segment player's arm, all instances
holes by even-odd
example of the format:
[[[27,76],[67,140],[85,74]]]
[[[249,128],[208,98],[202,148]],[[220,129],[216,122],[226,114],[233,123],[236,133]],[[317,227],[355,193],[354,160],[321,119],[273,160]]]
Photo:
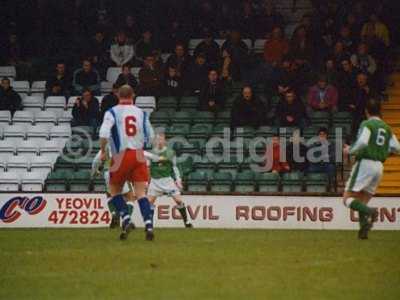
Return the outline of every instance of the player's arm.
[[[100,168],[102,167],[103,163],[103,162],[100,157],[101,156],[101,152],[99,151],[94,158],[92,163],[91,172],[91,176],[92,178],[96,176],[96,175],[100,173]]]
[[[371,133],[370,129],[365,126],[364,126],[361,131],[355,143],[351,146],[349,150],[349,154],[353,155],[360,151],[366,147],[368,146],[370,137],[371,137]]]
[[[175,154],[172,158],[172,161],[173,171],[176,183],[178,187],[178,188],[182,189],[182,187],[183,187],[180,173],[179,169],[177,165],[177,158]]]
[[[144,151],[144,155],[147,160],[155,162],[159,162],[161,160],[159,156],[148,151]]]
[[[399,154],[400,156],[400,144],[397,138],[393,133],[389,143],[389,149],[390,153],[397,154]]]
[[[144,116],[144,129],[146,133],[145,140],[146,138],[145,143],[150,144],[152,144],[154,140],[155,136],[155,133],[153,128],[151,124],[147,113],[145,113]]]
[[[106,148],[108,141],[109,138],[111,134],[111,130],[115,123],[115,119],[109,111],[107,111],[104,116],[103,122],[100,128],[99,134],[100,140],[99,139],[100,147],[100,159],[104,161],[106,158]]]

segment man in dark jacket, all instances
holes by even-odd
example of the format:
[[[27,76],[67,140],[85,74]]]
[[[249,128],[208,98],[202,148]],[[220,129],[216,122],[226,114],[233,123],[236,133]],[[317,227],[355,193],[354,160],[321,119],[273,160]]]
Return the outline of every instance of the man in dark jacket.
[[[175,48],[175,53],[171,55],[168,59],[166,66],[168,67],[172,65],[176,66],[178,75],[182,78],[186,78],[186,73],[191,63],[191,56],[186,53],[186,51],[185,47],[182,43],[178,43]]]
[[[71,126],[89,126],[93,128],[95,133],[98,125],[99,109],[99,103],[96,97],[93,96],[91,90],[85,89],[83,92],[81,97],[78,97],[73,108],[72,113],[73,118]]]
[[[226,40],[222,46],[221,51],[223,52],[225,49],[230,55],[232,60],[233,72],[232,76],[234,80],[240,80],[243,76],[244,70],[248,61],[248,56],[249,50],[247,45],[242,41],[240,32],[236,30],[233,30],[228,40]]]
[[[233,105],[231,112],[231,128],[247,126],[257,128],[265,123],[267,116],[267,110],[265,104],[258,98],[253,95],[252,87],[248,86],[244,86],[242,90],[242,95],[238,96]]]
[[[86,56],[89,57],[93,65],[100,74],[102,78],[105,78],[107,66],[111,64],[109,57],[110,56],[109,51],[110,47],[109,43],[106,39],[104,34],[101,30],[97,30],[93,39],[89,44],[86,50]]]
[[[204,54],[200,53],[196,56],[196,57],[194,62],[192,63],[188,69],[187,76],[185,80],[185,89],[191,94],[198,94],[205,81],[207,80],[208,70],[208,66],[206,62],[206,58]]]
[[[119,100],[118,97],[118,93],[119,85],[118,85],[115,83],[112,88],[112,91],[108,94],[104,96],[101,102],[100,115],[100,120],[102,121],[104,117],[105,112],[114,106],[118,104]]]
[[[138,83],[134,75],[132,74],[130,65],[129,64],[125,64],[122,68],[122,72],[118,77],[115,83],[118,87],[121,87],[123,85],[129,85],[134,89],[137,87]]]
[[[172,66],[169,66],[163,82],[164,87],[163,88],[162,95],[165,96],[177,97],[178,98],[182,96],[183,92],[183,87],[181,78],[177,75],[177,69],[175,66],[171,65]]]
[[[281,100],[277,106],[276,110],[276,114],[279,125],[284,127],[288,126],[304,127],[306,121],[306,117],[305,108],[302,102],[297,97],[293,90],[290,90],[285,93],[285,96]]]
[[[7,78],[3,78],[1,82],[0,95],[0,110],[9,110],[13,116],[16,110],[20,110],[22,107],[22,101],[20,95],[16,92],[13,89],[10,84],[10,80]]]
[[[144,66],[140,69],[139,74],[139,79],[140,83],[138,88],[140,96],[159,96],[161,91],[162,85],[162,71],[155,65],[155,61],[154,56],[150,55],[145,58]]]
[[[200,110],[216,112],[222,109],[224,106],[225,99],[223,82],[218,79],[218,72],[215,70],[210,70],[208,74],[208,80],[205,85],[201,89],[199,98],[200,106]]]
[[[60,62],[56,64],[56,68],[55,73],[47,79],[46,84],[46,97],[49,96],[61,95],[66,97],[67,98],[70,96],[71,92],[71,87],[72,81],[71,77],[67,75],[65,63]]]
[[[210,31],[206,31],[206,38],[199,44],[197,46],[194,51],[194,56],[196,57],[201,53],[205,55],[207,61],[210,66],[216,67],[218,66],[221,59],[221,54],[219,45],[213,40],[212,34]]]
[[[92,63],[86,58],[83,62],[83,66],[79,69],[74,72],[73,79],[73,87],[76,94],[82,94],[85,89],[90,89],[94,95],[100,95],[100,77],[98,72],[92,67]]]

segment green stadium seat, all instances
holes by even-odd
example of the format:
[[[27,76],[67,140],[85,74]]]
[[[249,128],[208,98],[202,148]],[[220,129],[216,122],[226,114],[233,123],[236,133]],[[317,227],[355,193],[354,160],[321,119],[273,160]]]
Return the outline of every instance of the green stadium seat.
[[[272,137],[274,133],[278,132],[278,128],[269,126],[261,126],[256,130],[255,135],[258,137],[266,137],[264,138]]]
[[[207,140],[206,139],[198,138],[196,139],[189,139],[184,143],[180,143],[180,149],[181,153],[200,154],[201,154],[204,152],[205,146]]]
[[[312,111],[309,116],[311,120],[311,124],[315,126],[324,126],[329,125],[329,124],[331,120],[331,116],[329,112],[316,111]]]
[[[177,99],[174,97],[160,97],[157,103],[157,109],[170,109],[177,110],[178,104]]]
[[[152,113],[150,117],[150,120],[153,125],[160,124],[169,124],[170,120],[170,114],[166,111],[156,111]]]
[[[314,192],[318,193],[327,192],[328,188],[328,179],[326,174],[320,173],[308,173],[305,180],[306,190],[308,192]]]
[[[218,124],[213,128],[212,135],[215,136],[222,137],[226,131],[228,133],[230,132],[230,128],[229,124]]]
[[[277,192],[279,191],[280,181],[280,177],[278,173],[258,173],[256,177],[256,180],[259,192]]]
[[[72,131],[72,135],[78,135],[84,137],[82,138],[86,138],[91,136],[94,134],[94,130],[93,127],[87,126],[75,126],[71,128]]]
[[[217,163],[217,168],[218,172],[231,173],[233,179],[240,170],[241,166],[241,164],[244,160],[244,157],[243,159],[239,157],[234,155],[230,155],[229,159],[225,159],[228,158],[224,156],[224,160],[220,162]]]
[[[107,191],[107,187],[104,179],[103,176],[98,176],[100,177],[96,177],[92,182],[93,186],[93,191],[96,192],[101,192],[103,193]]]
[[[280,102],[280,96],[276,95],[274,96],[272,96],[271,99],[271,103],[274,107],[275,106]]]
[[[217,166],[215,162],[209,160],[207,156],[196,155],[193,157],[194,167],[196,171],[203,171],[210,175],[211,174],[216,170],[216,166]]]
[[[86,192],[90,191],[91,179],[90,172],[86,170],[79,170],[73,174],[73,178],[70,181],[69,190],[72,192]]]
[[[195,124],[191,127],[189,135],[189,138],[207,138],[211,135],[213,127],[212,124],[206,123],[198,123],[200,124]]]
[[[73,172],[70,170],[57,170],[52,172],[51,172],[47,178],[45,184],[45,190],[49,192],[63,192],[67,191],[68,187],[68,180],[73,178],[73,174],[72,176]]]
[[[233,107],[234,101],[235,103],[236,97],[234,96],[232,97],[230,97],[226,99],[225,104],[225,109],[229,109],[229,110]]]
[[[231,192],[232,188],[232,174],[227,172],[217,172],[213,174],[212,173],[212,177],[210,181],[210,190],[213,192]]]
[[[186,97],[182,97],[180,102],[179,106],[181,110],[184,109],[197,109],[199,105],[199,102],[198,97],[194,96],[184,96]]]
[[[307,140],[311,138],[319,136],[318,135],[318,133],[319,127],[313,126],[309,127],[308,127],[304,129],[303,128],[303,132],[302,136]]]
[[[234,135],[235,137],[252,138],[255,136],[255,132],[256,132],[254,128],[250,127],[236,127],[234,131]]]
[[[281,127],[279,130],[279,136],[283,138],[288,138],[288,139],[292,137],[294,133],[300,131],[300,129],[296,127]]]
[[[208,186],[208,180],[207,173],[203,171],[195,171],[197,172],[190,173],[186,182],[187,191],[192,192],[207,192]]]
[[[55,167],[56,170],[63,169],[63,170],[67,169],[71,170],[75,169],[75,165],[73,162],[73,157],[67,156],[68,155],[63,155],[59,157],[58,158],[56,162]]]
[[[353,118],[351,113],[349,112],[336,112],[332,114],[332,119],[333,123],[352,123]]]
[[[231,120],[231,113],[229,109],[228,111],[224,110],[226,111],[221,111],[217,113],[216,119],[216,123],[219,124],[230,124]]]
[[[182,158],[184,157],[178,157],[177,160],[178,161],[177,164],[180,171],[182,177],[187,177],[193,170],[193,157],[191,156],[189,156],[184,159]]]
[[[171,118],[171,123],[174,124],[191,124],[193,116],[193,113],[186,111],[178,111],[180,112],[176,112]]]
[[[297,172],[290,172],[292,173],[287,173],[283,174],[282,179],[282,191],[285,192],[302,192],[303,188],[303,177],[301,173]]]
[[[234,191],[243,193],[254,192],[255,190],[255,175],[253,171],[249,170],[248,170],[236,174],[235,180],[234,183]]]
[[[185,137],[186,136],[189,134],[190,126],[189,124],[182,124],[176,123],[178,124],[173,124],[173,125],[167,128],[166,133],[168,137],[179,136]]]
[[[214,124],[215,118],[215,114],[211,112],[207,111],[199,111],[195,113],[193,117],[194,119],[194,124],[202,124],[200,123],[207,124]]]

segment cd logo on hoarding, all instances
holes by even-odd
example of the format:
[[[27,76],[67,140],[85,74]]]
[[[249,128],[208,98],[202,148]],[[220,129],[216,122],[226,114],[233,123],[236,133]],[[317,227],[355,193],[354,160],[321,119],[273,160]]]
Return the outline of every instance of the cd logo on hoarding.
[[[41,212],[45,208],[47,201],[41,196],[36,196],[31,198],[24,196],[18,196],[12,198],[5,203],[0,209],[0,219],[5,223],[11,223],[17,220],[22,214],[17,208],[22,209],[30,215],[35,215]]]

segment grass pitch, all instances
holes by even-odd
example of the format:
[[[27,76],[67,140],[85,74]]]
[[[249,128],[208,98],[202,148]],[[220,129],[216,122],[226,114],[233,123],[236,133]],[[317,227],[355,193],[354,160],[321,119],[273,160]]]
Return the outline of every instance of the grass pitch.
[[[353,299],[400,299],[400,232],[372,232],[368,241],[356,240],[356,231],[306,231],[163,229],[156,230],[156,239],[153,243],[144,241],[142,228],[132,232],[127,241],[122,242],[117,239],[119,231],[104,229],[70,230],[63,229],[30,230],[0,230],[0,299],[164,299],[250,299]]]

